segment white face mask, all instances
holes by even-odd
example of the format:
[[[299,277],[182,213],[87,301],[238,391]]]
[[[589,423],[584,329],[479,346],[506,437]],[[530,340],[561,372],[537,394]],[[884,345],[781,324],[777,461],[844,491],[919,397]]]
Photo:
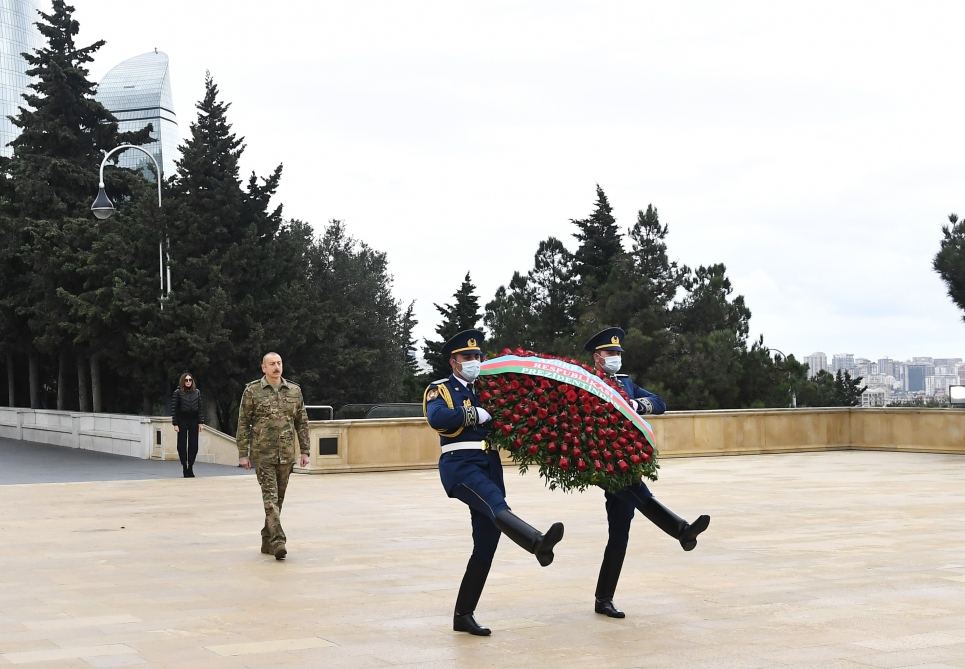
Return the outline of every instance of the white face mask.
[[[610,374],[615,374],[621,369],[622,363],[622,356],[616,355],[618,356],[612,356],[606,357],[603,361],[603,367],[606,372]]]
[[[468,382],[473,382],[478,376],[480,371],[481,363],[479,360],[469,360],[461,363],[461,367],[460,376]]]

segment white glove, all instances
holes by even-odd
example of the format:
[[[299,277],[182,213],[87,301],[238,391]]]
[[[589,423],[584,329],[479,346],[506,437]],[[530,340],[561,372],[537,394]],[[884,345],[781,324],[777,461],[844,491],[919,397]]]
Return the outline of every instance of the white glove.
[[[491,420],[492,418],[491,414],[485,409],[481,407],[476,407],[477,415],[479,424],[483,424]]]

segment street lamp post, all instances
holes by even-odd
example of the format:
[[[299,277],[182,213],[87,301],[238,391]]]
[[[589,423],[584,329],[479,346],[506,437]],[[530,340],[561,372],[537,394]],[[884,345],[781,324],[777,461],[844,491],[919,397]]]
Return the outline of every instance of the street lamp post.
[[[99,177],[99,188],[97,196],[91,206],[91,211],[97,219],[103,220],[109,218],[115,211],[115,207],[107,195],[104,182],[104,168],[109,158],[114,154],[127,149],[135,149],[145,154],[154,164],[157,171],[158,207],[161,208],[161,188],[162,172],[160,166],[152,154],[141,147],[128,144],[119,146],[110,151],[105,153],[100,166]],[[163,310],[163,299],[169,295],[171,283],[169,262],[166,263],[166,255],[164,249],[164,238],[159,239],[159,270],[161,297],[162,301],[161,306]]]
[[[769,353],[773,352],[779,354],[783,359],[785,363],[785,370],[788,375],[789,388],[791,404],[791,408],[796,408],[796,394],[794,391],[793,387],[790,387],[790,370],[787,369],[786,364],[787,357],[781,350],[774,348],[768,347],[764,347]]]

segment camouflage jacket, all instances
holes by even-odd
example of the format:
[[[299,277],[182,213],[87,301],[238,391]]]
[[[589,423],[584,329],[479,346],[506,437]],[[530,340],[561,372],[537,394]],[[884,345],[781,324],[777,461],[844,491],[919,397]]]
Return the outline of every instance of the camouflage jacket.
[[[253,463],[284,464],[297,462],[299,452],[306,454],[310,452],[308,432],[308,419],[300,386],[283,378],[277,391],[263,377],[246,385],[240,404],[236,441],[240,457],[250,457]]]

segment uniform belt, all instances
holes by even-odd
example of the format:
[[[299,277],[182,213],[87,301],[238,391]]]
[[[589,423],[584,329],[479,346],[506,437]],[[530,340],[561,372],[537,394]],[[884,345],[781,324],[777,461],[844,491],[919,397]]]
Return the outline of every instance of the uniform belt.
[[[441,452],[444,454],[452,451],[461,450],[491,450],[490,445],[485,441],[464,441],[447,444],[441,447]]]

